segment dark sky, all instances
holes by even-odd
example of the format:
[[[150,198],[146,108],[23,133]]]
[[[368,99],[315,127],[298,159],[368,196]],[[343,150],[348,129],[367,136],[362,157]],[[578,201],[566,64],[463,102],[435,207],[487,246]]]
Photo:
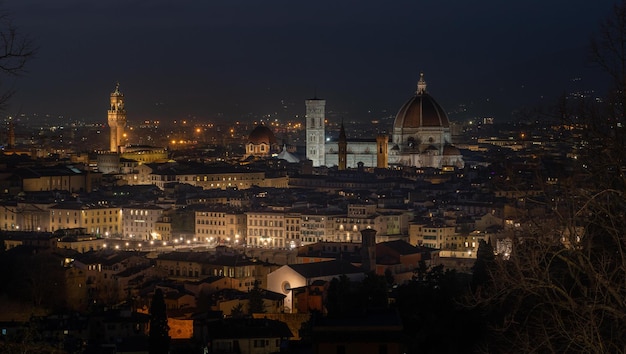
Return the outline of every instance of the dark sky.
[[[592,88],[598,78],[596,71],[586,68],[586,46],[599,25],[611,12],[613,0],[528,0],[524,1],[410,0],[377,1],[371,0],[278,1],[224,0],[121,0],[96,1],[75,0],[11,0],[4,3],[21,29],[31,34],[39,47],[38,57],[29,64],[29,74],[17,82],[18,91],[9,110],[15,112],[61,114],[69,118],[105,121],[109,95],[118,80],[126,98],[129,121],[186,117],[240,119],[249,113],[262,114],[278,112],[281,119],[304,113],[304,100],[315,95],[327,99],[327,108],[348,119],[368,119],[395,112],[414,92],[419,73],[424,71],[429,92],[450,112],[460,104],[467,104],[472,115],[508,119],[512,111],[542,97],[551,97],[570,89],[570,78],[583,76],[582,84]]]

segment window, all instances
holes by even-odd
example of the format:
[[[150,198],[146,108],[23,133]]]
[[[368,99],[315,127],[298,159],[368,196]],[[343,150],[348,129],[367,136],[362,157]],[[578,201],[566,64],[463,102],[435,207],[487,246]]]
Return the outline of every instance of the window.
[[[253,345],[254,348],[264,348],[265,346],[265,340],[254,340]]]

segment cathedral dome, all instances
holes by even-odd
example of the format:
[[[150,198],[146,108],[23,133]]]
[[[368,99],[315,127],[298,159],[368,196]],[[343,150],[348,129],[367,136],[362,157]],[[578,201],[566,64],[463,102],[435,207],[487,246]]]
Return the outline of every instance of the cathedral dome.
[[[248,142],[256,145],[264,143],[268,145],[273,145],[277,143],[277,141],[273,133],[270,129],[263,125],[259,125],[250,133],[249,137]]]
[[[442,108],[426,91],[426,82],[424,81],[423,74],[421,74],[416,94],[405,103],[400,109],[396,116],[393,126],[394,130],[399,129],[434,128],[449,128],[449,121],[445,112]]]

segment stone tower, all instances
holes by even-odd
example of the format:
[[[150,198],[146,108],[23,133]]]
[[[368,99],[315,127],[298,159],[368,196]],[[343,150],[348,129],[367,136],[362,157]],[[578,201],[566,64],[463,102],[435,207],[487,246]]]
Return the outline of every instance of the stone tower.
[[[378,134],[376,138],[377,146],[377,168],[388,168],[388,138],[386,134]]]
[[[305,100],[306,110],[305,118],[306,122],[306,133],[307,137],[306,144],[306,158],[311,160],[314,167],[322,166],[325,165],[325,100],[316,98]]]
[[[343,123],[342,121],[338,140],[338,170],[345,170],[347,166],[347,140]]]
[[[117,83],[114,92],[111,93],[110,98],[110,108],[108,111],[108,122],[110,129],[110,152],[119,152],[119,148],[122,143],[124,133],[124,129],[127,123],[126,116],[126,112],[124,108],[124,95],[119,90],[119,83]]]
[[[376,272],[376,230],[368,228],[361,230],[362,241],[361,246],[362,267],[365,272]]]

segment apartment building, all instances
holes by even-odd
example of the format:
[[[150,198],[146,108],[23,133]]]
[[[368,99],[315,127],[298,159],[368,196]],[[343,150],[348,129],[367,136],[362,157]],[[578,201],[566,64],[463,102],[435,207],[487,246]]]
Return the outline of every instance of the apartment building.
[[[104,202],[100,203],[64,202],[50,207],[50,231],[55,231],[61,229],[85,228],[87,233],[98,236],[107,236],[120,234],[122,230],[122,216],[120,208],[114,207]]]
[[[164,209],[155,205],[136,205],[121,208],[122,222],[122,235],[127,238],[142,240],[152,240],[157,239],[157,223],[162,215],[163,215]]]
[[[246,215],[242,210],[220,206],[212,206],[195,211],[195,234],[196,238],[210,242],[214,242],[221,244],[241,245],[246,243],[247,228],[246,221]]]

